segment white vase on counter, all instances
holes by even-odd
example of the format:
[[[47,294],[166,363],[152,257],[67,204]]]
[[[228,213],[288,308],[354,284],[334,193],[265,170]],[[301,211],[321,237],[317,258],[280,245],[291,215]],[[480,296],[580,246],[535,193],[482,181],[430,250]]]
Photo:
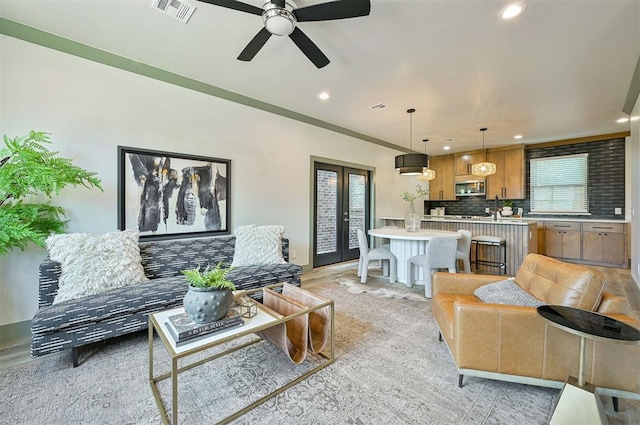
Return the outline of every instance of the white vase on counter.
[[[501,215],[506,217],[507,216],[512,216],[513,214],[513,212],[512,207],[507,206],[503,206],[505,207],[502,207]]]

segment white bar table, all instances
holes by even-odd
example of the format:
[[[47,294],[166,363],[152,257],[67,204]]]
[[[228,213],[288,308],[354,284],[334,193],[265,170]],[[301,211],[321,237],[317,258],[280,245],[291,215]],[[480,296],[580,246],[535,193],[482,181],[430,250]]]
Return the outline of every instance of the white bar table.
[[[397,257],[397,281],[407,284],[408,278],[406,271],[406,264],[408,259],[417,255],[422,255],[426,253],[426,247],[429,240],[435,237],[451,237],[457,239],[461,238],[461,234],[451,231],[424,229],[420,229],[415,232],[410,232],[403,228],[381,228],[377,229],[370,229],[367,233],[371,236],[390,239],[390,251]],[[424,277],[422,268],[416,268],[419,270],[417,278],[416,284],[424,283]]]

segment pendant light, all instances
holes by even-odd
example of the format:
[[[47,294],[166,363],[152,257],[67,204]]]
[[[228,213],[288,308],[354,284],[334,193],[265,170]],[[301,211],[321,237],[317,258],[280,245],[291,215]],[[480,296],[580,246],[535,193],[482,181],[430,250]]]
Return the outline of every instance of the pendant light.
[[[412,153],[406,154],[395,156],[395,169],[399,171],[400,175],[411,176],[422,174],[424,168],[428,166],[428,157],[426,154]],[[410,151],[412,151],[412,115],[415,111],[415,109],[407,109],[407,113],[410,114]]]
[[[429,181],[435,179],[436,174],[434,170],[429,169],[428,166],[422,169],[422,173],[418,176],[418,180],[423,181]],[[428,141],[428,139],[423,139],[423,140],[425,147],[425,157],[426,155],[426,144]]]
[[[472,165],[472,174],[478,176],[486,176],[494,174],[496,171],[496,163],[486,162],[486,156],[484,135],[487,128],[481,128],[480,130],[483,135],[483,162],[476,164]]]

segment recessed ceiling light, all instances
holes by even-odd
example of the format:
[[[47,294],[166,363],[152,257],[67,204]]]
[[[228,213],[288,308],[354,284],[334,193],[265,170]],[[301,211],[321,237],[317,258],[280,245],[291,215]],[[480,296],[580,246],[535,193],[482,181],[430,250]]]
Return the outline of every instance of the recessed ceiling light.
[[[330,97],[329,93],[325,92],[321,92],[318,96],[321,100],[326,100],[330,98]]]
[[[629,118],[623,117],[625,118],[621,118],[616,121],[618,123],[624,123],[629,121]]]
[[[443,149],[446,150],[450,150],[450,147],[448,146],[444,146]]]
[[[504,7],[500,12],[498,16],[502,20],[509,20],[517,17],[521,15],[526,11],[527,5],[522,2],[518,2],[514,3],[511,3]]]
[[[521,135],[518,135],[514,136],[514,139],[521,139],[524,137]]]

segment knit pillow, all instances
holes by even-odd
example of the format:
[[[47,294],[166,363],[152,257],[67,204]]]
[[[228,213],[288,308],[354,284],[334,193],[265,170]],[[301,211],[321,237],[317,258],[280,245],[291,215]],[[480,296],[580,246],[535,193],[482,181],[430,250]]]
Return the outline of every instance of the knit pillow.
[[[482,301],[486,303],[500,304],[530,307],[536,307],[547,304],[533,296],[516,284],[512,278],[501,281],[484,285],[474,291],[474,295]]]
[[[138,233],[132,230],[126,230],[98,235],[79,233],[52,235],[47,238],[46,243],[51,259],[61,263],[61,273],[58,291],[54,299],[53,304],[65,301],[102,293],[113,289],[136,284],[142,281],[148,280],[144,274],[138,243]]]
[[[274,264],[282,264],[286,263],[282,254],[282,238],[284,234],[284,227],[280,225],[266,225],[260,226],[254,225],[238,226],[233,230],[236,238],[233,261],[230,267]]]

